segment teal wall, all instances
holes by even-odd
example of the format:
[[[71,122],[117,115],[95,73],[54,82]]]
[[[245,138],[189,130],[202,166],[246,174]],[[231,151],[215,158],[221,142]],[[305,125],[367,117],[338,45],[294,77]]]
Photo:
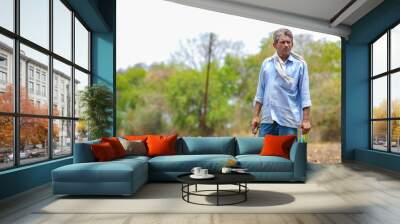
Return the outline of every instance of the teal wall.
[[[370,135],[369,110],[370,105],[369,86],[369,44],[391,26],[400,22],[400,0],[386,0],[352,26],[351,34],[348,40],[342,39],[342,111],[342,160],[355,160],[382,167],[388,169],[399,170],[400,163],[399,156],[393,155],[383,155],[379,152],[369,150]]]
[[[111,88],[114,94],[114,102],[115,102],[115,54],[116,9],[116,4],[115,0],[65,0],[79,15],[90,29],[92,33],[91,43],[92,43],[91,59],[92,83],[104,83]],[[0,199],[16,194],[47,183],[51,181],[51,171],[56,168],[62,166],[72,163],[72,157],[49,161],[8,170],[0,172]],[[109,131],[115,132],[115,121]],[[113,122],[115,119],[115,103],[114,104],[114,113]]]

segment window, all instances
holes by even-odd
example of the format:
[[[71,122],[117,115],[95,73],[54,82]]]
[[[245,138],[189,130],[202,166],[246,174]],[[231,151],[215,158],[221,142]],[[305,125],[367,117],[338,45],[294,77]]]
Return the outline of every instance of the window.
[[[32,81],[29,81],[28,83],[28,87],[29,91],[28,89],[29,94],[33,94],[34,92],[34,85]]]
[[[398,25],[391,29],[390,29],[376,40],[370,45],[371,57],[371,111],[371,147],[373,150],[377,150],[395,153],[400,153],[400,91],[397,89],[400,84],[400,25]]]
[[[36,1],[28,0],[20,0],[20,32],[22,36],[43,47],[47,49],[49,48],[49,0],[34,0]]]
[[[39,81],[40,81],[40,70],[37,69],[36,72],[36,80]]]
[[[42,84],[42,96],[46,97],[46,86],[43,86]]]
[[[6,68],[7,66],[7,57],[4,55],[0,54],[0,67]]]
[[[34,79],[34,74],[33,67],[31,66],[29,66],[29,72],[28,70],[29,79],[32,80]]]
[[[36,95],[40,95],[40,84],[36,84]]]
[[[0,72],[0,84],[5,85],[7,84],[7,74],[5,72],[1,71]]]
[[[89,33],[79,20],[76,17],[75,20],[75,60],[77,64],[86,69],[90,68],[89,67]]]
[[[7,79],[7,57],[5,55],[1,54],[0,55],[0,90],[1,92],[5,92],[6,91]]]
[[[14,110],[14,89],[13,76],[14,76],[12,63],[12,59],[14,56],[13,51],[14,53],[14,44],[12,39],[5,36],[0,33],[0,113],[5,112],[12,113]],[[0,1],[0,6],[1,10],[0,17],[0,22],[3,18],[3,8],[2,8],[4,1]],[[2,163],[0,159],[0,170]],[[0,134],[0,140],[2,137]],[[0,146],[0,152],[2,147]],[[1,21],[0,24],[1,26]]]
[[[72,17],[72,12],[59,0],[53,0],[53,18],[54,28],[53,32],[54,38],[54,52],[60,55],[69,60],[71,60],[71,55],[72,41],[71,43],[72,35],[72,25],[71,21]]]
[[[0,3],[0,7],[1,11],[0,16],[0,26],[11,31],[15,30],[14,29],[13,19],[14,15],[14,0],[1,0]]]
[[[86,138],[86,132],[84,122],[80,122],[78,113],[74,113],[74,106],[80,98],[74,94],[79,93],[81,88],[88,85],[91,73],[90,68],[90,32],[87,27],[77,16],[68,4],[68,1],[56,0],[0,0],[0,55],[0,83],[6,83],[7,87],[0,86],[0,123],[3,130],[0,134],[0,170],[8,169],[61,157],[72,155],[73,147],[78,132],[81,140]],[[15,75],[19,81],[19,87],[15,88],[14,81]],[[14,70],[16,65],[20,66],[16,75]],[[15,89],[19,89],[19,94],[15,94]],[[15,125],[18,131],[14,134]],[[16,63],[14,58],[20,58]],[[13,21],[19,21],[16,25]],[[76,127],[78,123],[83,125]],[[18,111],[13,110],[18,107]],[[75,90],[74,86],[79,89]]]

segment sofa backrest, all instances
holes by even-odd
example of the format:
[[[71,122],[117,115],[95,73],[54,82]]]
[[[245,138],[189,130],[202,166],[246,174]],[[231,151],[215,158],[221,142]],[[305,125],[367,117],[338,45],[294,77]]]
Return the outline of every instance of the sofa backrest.
[[[88,141],[80,143],[75,143],[74,151],[73,156],[73,163],[77,163],[94,162],[96,161],[94,155],[91,150],[91,145],[94,144],[99,144],[100,142],[99,138],[98,140]]]
[[[178,140],[177,145],[177,154],[187,154],[191,155],[200,154],[218,154],[235,155],[235,141],[234,137],[183,137]]]
[[[264,137],[236,137],[236,155],[251,154],[258,154],[260,153],[263,146]]]

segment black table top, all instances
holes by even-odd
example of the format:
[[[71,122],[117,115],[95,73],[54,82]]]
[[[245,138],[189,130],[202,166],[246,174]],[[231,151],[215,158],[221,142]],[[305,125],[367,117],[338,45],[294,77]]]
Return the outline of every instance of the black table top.
[[[209,179],[194,179],[189,176],[193,173],[188,173],[186,174],[178,175],[177,180],[183,183],[190,184],[227,184],[246,183],[251,182],[255,180],[254,176],[248,173],[225,173],[227,174],[219,173],[211,173],[216,177]]]

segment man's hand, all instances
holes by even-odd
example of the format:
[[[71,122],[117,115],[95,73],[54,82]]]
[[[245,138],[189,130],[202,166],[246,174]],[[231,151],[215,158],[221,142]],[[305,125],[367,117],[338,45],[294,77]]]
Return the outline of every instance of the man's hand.
[[[307,134],[310,130],[311,128],[311,124],[309,120],[303,120],[301,125],[301,129],[303,134]]]
[[[259,127],[260,122],[260,118],[257,116],[258,117],[254,117],[252,121],[251,128],[252,126],[252,134],[255,135],[256,135]]]

